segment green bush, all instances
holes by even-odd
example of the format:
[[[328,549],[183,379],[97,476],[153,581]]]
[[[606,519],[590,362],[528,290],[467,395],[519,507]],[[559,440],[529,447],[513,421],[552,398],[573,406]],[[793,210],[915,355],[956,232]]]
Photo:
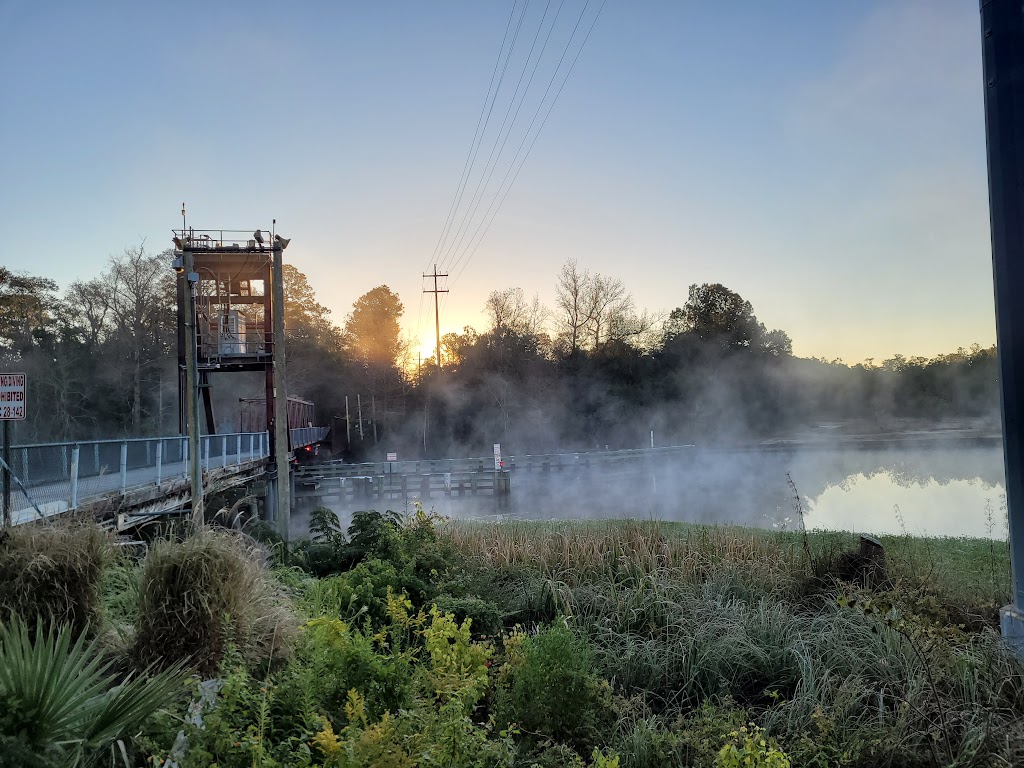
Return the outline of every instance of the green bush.
[[[443,614],[451,613],[460,623],[467,619],[471,620],[474,635],[489,637],[499,634],[502,628],[502,618],[498,606],[491,602],[472,596],[455,597],[449,594],[440,594],[434,601],[438,611]]]
[[[715,768],[791,768],[791,761],[772,739],[766,736],[762,730],[754,724],[750,724],[730,733],[729,741],[720,749],[715,761]]]
[[[505,646],[509,657],[509,683],[507,689],[498,692],[495,697],[496,721],[506,727],[514,723],[526,735],[535,739],[549,739],[569,745],[586,755],[601,739],[602,729],[611,724],[611,688],[594,673],[594,654],[589,642],[561,623],[556,623],[533,637],[522,639],[520,648],[516,648],[516,638]]]

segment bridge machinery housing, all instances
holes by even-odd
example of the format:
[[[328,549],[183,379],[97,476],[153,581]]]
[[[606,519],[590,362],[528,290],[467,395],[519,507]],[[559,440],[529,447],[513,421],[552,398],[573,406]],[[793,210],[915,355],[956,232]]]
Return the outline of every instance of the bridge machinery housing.
[[[277,396],[287,392],[284,357],[284,324],[283,251],[290,242],[271,230],[199,230],[185,226],[184,210],[181,230],[172,230],[175,247],[173,266],[177,274],[177,327],[179,382],[179,431],[189,437],[190,455],[199,458],[199,436],[204,433],[199,411],[200,400],[205,418],[205,435],[215,434],[216,430],[210,375],[260,371],[264,376],[265,394],[260,403],[263,412],[259,421],[269,434],[269,450],[260,487],[265,489],[263,518],[276,523],[287,537],[291,493],[290,466],[291,450],[322,440],[321,430],[313,428],[311,420],[289,429],[286,398]],[[195,517],[203,516],[203,481],[201,460],[191,461],[192,510]]]

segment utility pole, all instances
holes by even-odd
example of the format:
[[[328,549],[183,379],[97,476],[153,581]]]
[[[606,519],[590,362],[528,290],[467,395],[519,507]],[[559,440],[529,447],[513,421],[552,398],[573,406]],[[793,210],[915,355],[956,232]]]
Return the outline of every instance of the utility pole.
[[[438,297],[440,293],[445,293],[450,292],[446,289],[439,289],[437,280],[441,277],[447,278],[449,274],[438,274],[436,263],[432,274],[424,274],[423,277],[432,277],[434,286],[432,290],[428,289],[423,291],[425,293],[433,293],[435,301],[435,320],[436,342],[436,359],[438,370],[441,371],[441,340],[439,326],[439,310]]]
[[[362,443],[364,439],[363,421],[361,406],[361,393],[357,393],[357,413],[360,439]]]
[[[982,43],[991,230],[1001,396],[1006,497],[1010,544],[1012,603],[1001,609],[1001,627],[1004,638],[1019,654],[1024,655],[1024,469],[1024,333],[1024,306],[1019,302],[1024,285],[1024,14],[1019,0],[981,0]]]
[[[194,269],[194,259],[189,240],[189,250],[184,250],[182,255],[184,262],[184,309],[186,401],[186,412],[189,460],[190,489],[192,502],[193,522],[196,526],[202,526],[204,522],[204,503],[202,473],[202,461],[200,451],[198,396],[198,373],[195,296],[194,291],[199,278]]]
[[[290,541],[290,489],[291,479],[289,462],[290,436],[287,418],[287,395],[285,371],[285,330],[283,272],[283,248],[276,240],[273,246],[272,275],[273,293],[272,297],[273,329],[273,374],[275,395],[274,400],[274,427],[276,442],[275,454],[277,473],[277,500],[280,532],[286,542]]]
[[[345,397],[345,409],[346,431],[346,449],[350,451],[351,449],[351,436],[350,421],[349,398],[347,394]]]

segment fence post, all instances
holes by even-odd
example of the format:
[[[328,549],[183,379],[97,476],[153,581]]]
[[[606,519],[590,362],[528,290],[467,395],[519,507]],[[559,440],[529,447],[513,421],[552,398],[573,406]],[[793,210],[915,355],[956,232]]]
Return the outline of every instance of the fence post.
[[[99,445],[99,443],[94,443],[93,447],[94,469],[95,470],[94,474],[99,476],[100,472]]]
[[[255,441],[254,436],[251,432],[249,435],[249,460],[251,461],[255,459],[254,451]]]
[[[150,462],[151,458],[151,441],[147,440],[146,443],[146,465],[148,466]]]
[[[74,511],[77,507],[78,493],[78,485],[79,463],[80,450],[78,445],[74,445],[76,446],[72,449],[70,487],[70,509]]]
[[[182,438],[181,442],[180,451],[182,462],[182,476],[187,479],[189,475],[188,465],[189,461],[188,443],[186,439]]]
[[[204,448],[203,465],[204,471],[209,472],[209,462],[210,440],[209,436],[207,436],[204,441]]]
[[[120,489],[122,496],[125,492],[126,488],[127,460],[127,442],[123,441],[121,444],[120,461]]]
[[[242,463],[241,452],[242,438],[241,434],[236,434],[236,451],[235,455],[236,459],[236,465],[240,465]]]
[[[222,452],[222,468],[227,466],[227,435],[222,436],[221,446]]]
[[[162,460],[163,456],[162,445],[162,440],[158,440],[156,446],[156,487],[160,489],[162,477]]]

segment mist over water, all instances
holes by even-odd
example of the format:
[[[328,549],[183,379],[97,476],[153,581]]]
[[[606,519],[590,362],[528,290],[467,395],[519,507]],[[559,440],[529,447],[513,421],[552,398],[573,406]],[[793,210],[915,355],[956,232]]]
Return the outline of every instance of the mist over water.
[[[652,455],[648,461],[625,464],[611,464],[546,472],[513,470],[510,508],[499,511],[493,496],[423,498],[424,507],[453,518],[556,520],[629,518],[741,525],[793,530],[800,527],[794,485],[809,529],[844,530],[867,533],[1007,538],[1002,452],[1000,448],[957,445],[954,440],[940,447],[857,448],[849,445],[778,450],[691,449],[675,455]],[[369,505],[401,511],[405,503],[400,499],[374,501]],[[344,525],[357,507],[337,509]]]

